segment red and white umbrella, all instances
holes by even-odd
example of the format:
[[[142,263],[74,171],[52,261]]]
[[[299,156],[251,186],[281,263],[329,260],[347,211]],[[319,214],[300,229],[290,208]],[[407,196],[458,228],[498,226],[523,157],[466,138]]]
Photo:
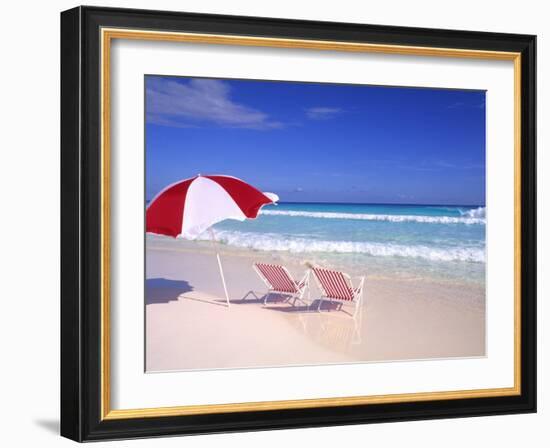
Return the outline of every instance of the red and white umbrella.
[[[194,239],[210,228],[213,240],[214,236],[210,226],[226,219],[233,219],[241,221],[256,218],[261,208],[265,205],[277,202],[279,198],[275,193],[264,193],[236,177],[221,175],[199,175],[172,184],[161,191],[148,205],[146,211],[146,232],[189,239]],[[217,253],[218,262],[228,306],[229,300],[220,258]]]

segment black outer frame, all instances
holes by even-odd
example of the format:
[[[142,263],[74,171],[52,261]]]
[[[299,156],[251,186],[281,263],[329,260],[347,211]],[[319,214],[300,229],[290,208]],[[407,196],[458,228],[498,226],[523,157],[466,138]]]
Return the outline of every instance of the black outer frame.
[[[536,61],[536,36],[524,35],[321,22],[92,7],[78,7],[61,13],[61,435],[77,441],[151,437],[160,436],[324,426],[410,420],[536,412]],[[100,298],[100,99],[100,27],[155,30],[372,43],[517,52],[521,52],[521,229],[521,396],[445,400],[407,403],[377,404],[301,409],[116,420],[100,420]]]

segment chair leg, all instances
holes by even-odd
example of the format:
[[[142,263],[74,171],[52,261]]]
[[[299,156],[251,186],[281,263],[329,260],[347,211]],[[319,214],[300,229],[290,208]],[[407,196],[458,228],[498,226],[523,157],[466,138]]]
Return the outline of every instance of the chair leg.
[[[257,300],[259,299],[259,298],[253,290],[250,290],[242,299],[243,302],[247,300],[248,296],[251,295]]]
[[[362,306],[363,300],[363,291],[361,288],[361,291],[355,305],[356,309],[355,308],[354,317],[353,315],[354,319],[356,315],[360,305],[361,306]]]
[[[320,310],[322,302],[322,298],[320,298],[319,301],[318,308],[317,306],[317,311],[320,312]]]
[[[356,316],[359,309],[360,301],[359,301],[355,303],[355,309],[353,314],[353,318],[354,320]]]

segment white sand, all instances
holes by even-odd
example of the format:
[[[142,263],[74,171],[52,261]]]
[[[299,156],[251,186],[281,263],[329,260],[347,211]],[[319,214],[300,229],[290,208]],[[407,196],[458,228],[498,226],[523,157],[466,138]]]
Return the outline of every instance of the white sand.
[[[276,366],[414,359],[483,356],[485,352],[485,319],[484,292],[481,286],[461,285],[418,279],[411,280],[368,277],[363,305],[357,318],[353,320],[346,311],[353,312],[352,307],[339,311],[325,309],[320,313],[315,312],[317,301],[310,309],[298,303],[296,308],[276,297],[264,308],[262,299],[266,288],[252,268],[253,261],[280,261],[278,256],[260,252],[232,252],[222,249],[222,257],[231,303],[229,308],[224,306],[225,301],[213,248],[207,245],[194,243],[174,244],[168,240],[158,244],[147,239],[146,334],[146,365],[148,371]],[[285,264],[296,279],[301,277],[307,268],[303,265],[286,259]],[[311,296],[314,300],[319,294],[312,280]]]

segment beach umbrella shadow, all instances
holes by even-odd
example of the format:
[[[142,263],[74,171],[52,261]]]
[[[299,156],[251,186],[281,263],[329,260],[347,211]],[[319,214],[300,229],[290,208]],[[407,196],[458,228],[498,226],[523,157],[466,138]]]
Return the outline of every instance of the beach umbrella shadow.
[[[193,291],[193,288],[187,280],[171,280],[163,278],[154,278],[152,279],[146,279],[145,284],[145,301],[146,305],[159,304],[164,304],[173,301],[177,301],[179,296],[188,292]]]

